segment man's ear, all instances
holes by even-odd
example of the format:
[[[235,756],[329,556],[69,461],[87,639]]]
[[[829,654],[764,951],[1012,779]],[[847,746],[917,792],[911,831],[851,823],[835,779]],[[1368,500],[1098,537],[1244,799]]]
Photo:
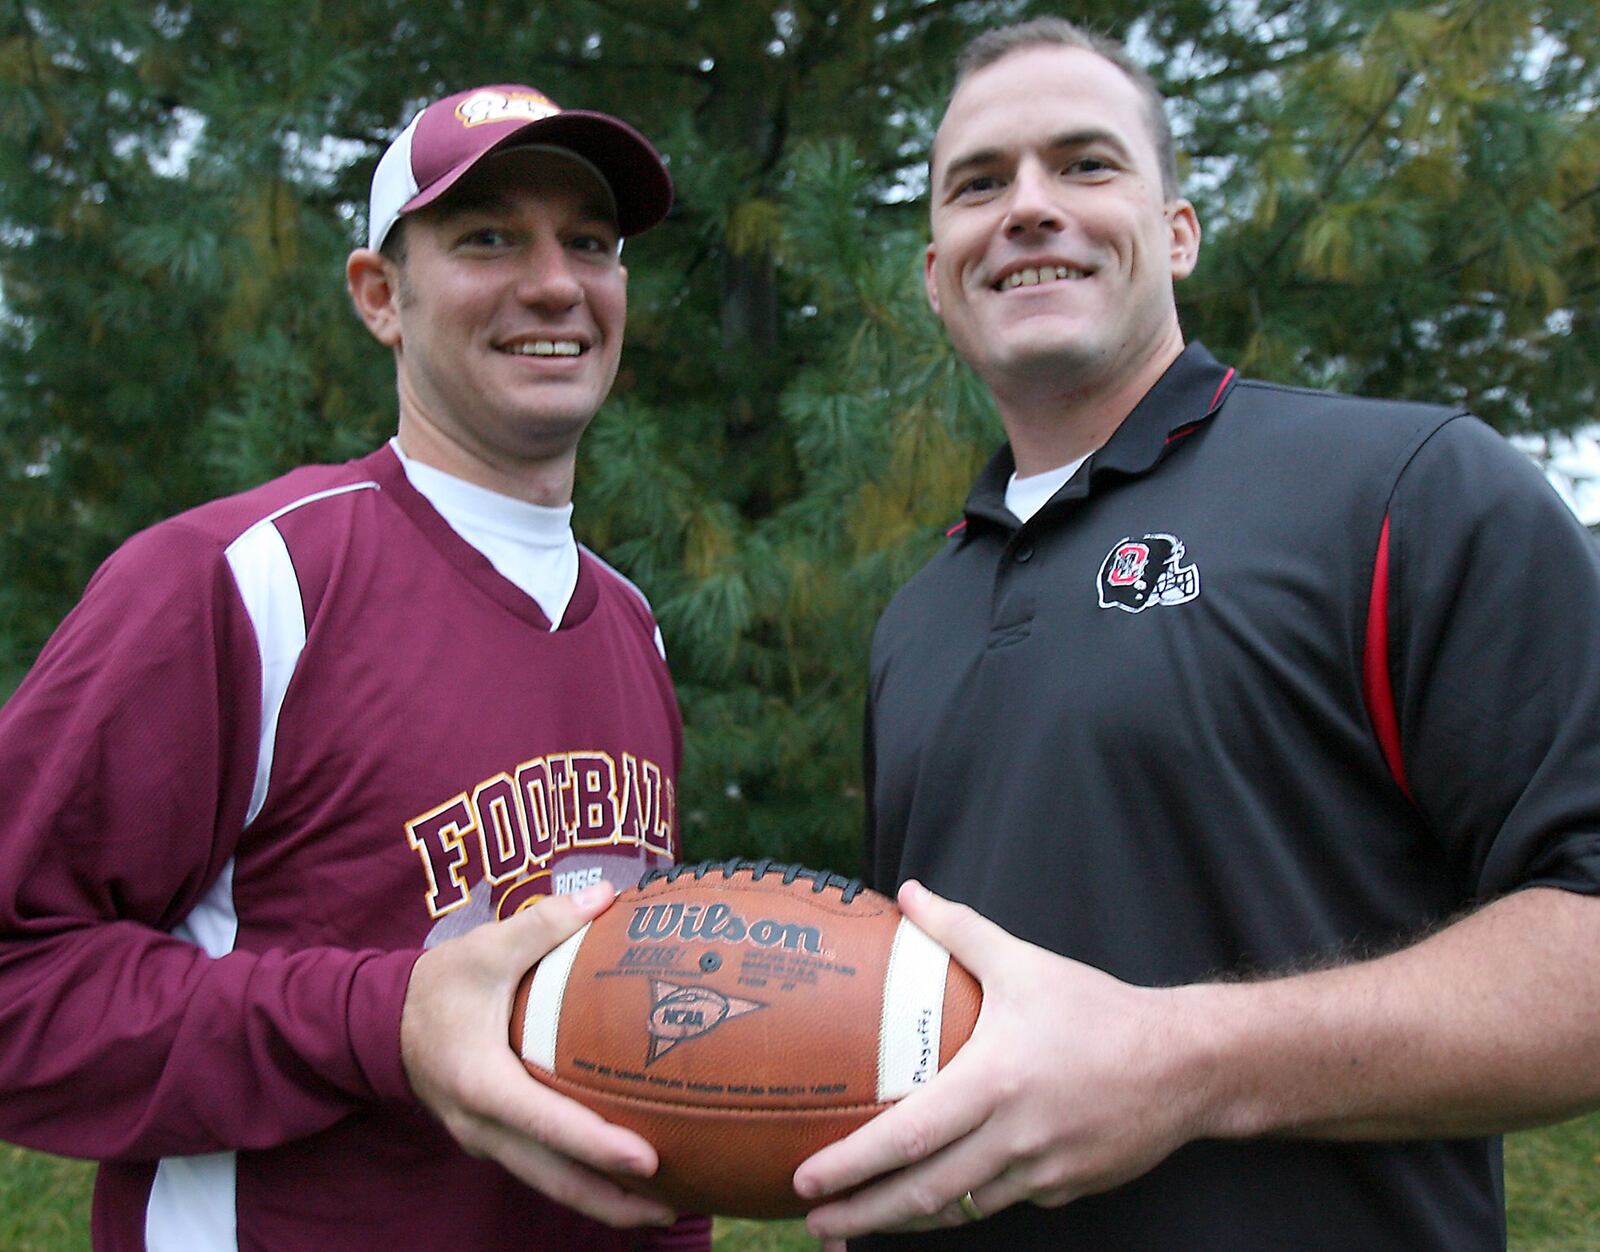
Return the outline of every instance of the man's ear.
[[[1197,214],[1190,202],[1184,199],[1178,199],[1169,204],[1167,213],[1170,235],[1170,260],[1172,277],[1176,280],[1186,278],[1192,273],[1196,265],[1201,241],[1201,229]]]
[[[924,284],[926,296],[933,311],[937,315],[941,315],[941,311],[936,279],[934,273],[934,268],[936,256],[934,244],[930,242],[925,249],[924,268]]]
[[[400,345],[399,295],[400,277],[398,265],[377,251],[360,247],[349,254],[346,266],[347,287],[355,309],[372,335],[381,343],[392,348]]]

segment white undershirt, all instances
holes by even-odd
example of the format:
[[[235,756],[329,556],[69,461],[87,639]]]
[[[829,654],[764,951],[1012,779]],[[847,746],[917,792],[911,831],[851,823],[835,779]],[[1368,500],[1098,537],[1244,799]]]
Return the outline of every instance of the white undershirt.
[[[1010,476],[1005,493],[1005,504],[1008,510],[1022,522],[1028,521],[1074,474],[1090,454],[1086,454],[1068,463],[1041,473],[1020,478],[1014,473]]]
[[[473,484],[404,455],[395,438],[389,441],[413,487],[429,501],[456,533],[486,557],[500,574],[533,598],[550,621],[552,631],[557,629],[575,589],[579,567],[577,547],[571,527],[573,506],[550,507],[537,505]]]

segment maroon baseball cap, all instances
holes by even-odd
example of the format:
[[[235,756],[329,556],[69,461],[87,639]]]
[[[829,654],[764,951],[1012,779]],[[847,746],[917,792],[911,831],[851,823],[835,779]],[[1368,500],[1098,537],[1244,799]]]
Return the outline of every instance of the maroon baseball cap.
[[[660,155],[644,137],[622,120],[596,111],[564,110],[537,89],[520,85],[494,85],[469,89],[438,100],[421,110],[384,153],[375,171],[370,192],[368,247],[379,249],[398,217],[436,201],[484,157],[507,148],[534,145],[557,147],[586,163],[608,186],[615,204],[618,230],[626,238],[658,224],[672,207],[672,184]]]

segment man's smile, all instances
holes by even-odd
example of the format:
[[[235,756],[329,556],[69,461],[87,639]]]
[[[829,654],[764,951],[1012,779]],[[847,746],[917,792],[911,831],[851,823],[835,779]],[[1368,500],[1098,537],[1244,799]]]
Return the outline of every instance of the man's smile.
[[[532,339],[517,341],[501,345],[499,350],[513,355],[547,357],[577,357],[587,351],[587,345],[576,339]]]
[[[1019,268],[1004,275],[991,288],[996,291],[1007,291],[1022,287],[1031,287],[1058,281],[1071,281],[1090,277],[1090,272],[1081,268],[1065,265],[1044,265]]]

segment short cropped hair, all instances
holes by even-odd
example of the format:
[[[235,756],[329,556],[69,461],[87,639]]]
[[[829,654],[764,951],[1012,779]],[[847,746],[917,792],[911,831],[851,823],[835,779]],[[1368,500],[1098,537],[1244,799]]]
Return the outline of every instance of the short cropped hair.
[[[1147,123],[1154,144],[1162,180],[1163,197],[1170,201],[1178,197],[1179,187],[1174,141],[1161,90],[1149,72],[1132,59],[1120,42],[1088,30],[1062,17],[1043,17],[989,30],[973,38],[959,53],[955,62],[956,76],[951,98],[969,76],[1020,50],[1040,46],[1056,46],[1086,50],[1108,60],[1130,80],[1143,98]]]
[[[407,257],[407,246],[405,234],[405,219],[403,215],[394,222],[379,250],[382,255],[403,270]]]

